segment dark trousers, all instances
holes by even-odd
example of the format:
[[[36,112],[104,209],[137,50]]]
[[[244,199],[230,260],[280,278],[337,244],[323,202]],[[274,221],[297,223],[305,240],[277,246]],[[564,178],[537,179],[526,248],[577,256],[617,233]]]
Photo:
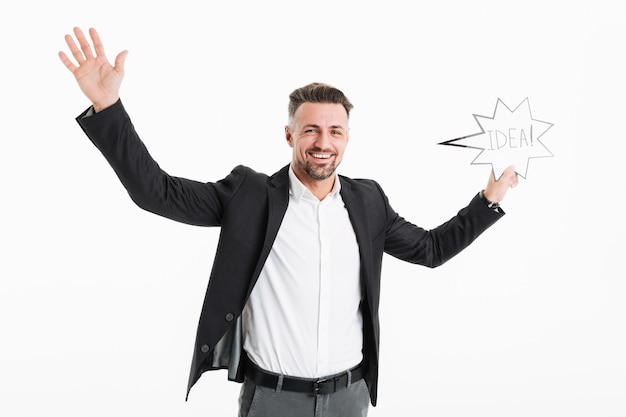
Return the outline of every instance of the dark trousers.
[[[330,394],[319,394],[284,391],[260,386],[246,378],[242,386],[239,401],[239,417],[367,417],[370,399],[368,390],[364,379],[355,382],[345,388]]]

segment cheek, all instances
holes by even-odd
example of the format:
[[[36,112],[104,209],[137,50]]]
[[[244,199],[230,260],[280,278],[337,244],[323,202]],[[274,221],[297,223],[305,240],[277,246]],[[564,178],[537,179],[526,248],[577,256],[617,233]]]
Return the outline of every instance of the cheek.
[[[299,140],[294,143],[294,149],[301,153],[305,153],[307,149],[308,149],[312,146],[311,143],[305,140]]]

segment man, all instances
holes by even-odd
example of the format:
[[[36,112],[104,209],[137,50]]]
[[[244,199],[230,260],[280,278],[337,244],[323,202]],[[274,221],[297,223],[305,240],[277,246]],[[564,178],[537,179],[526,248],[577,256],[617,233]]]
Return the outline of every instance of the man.
[[[106,158],[133,199],[141,208],[186,224],[221,227],[220,238],[199,322],[187,394],[205,370],[228,369],[228,378],[243,383],[240,398],[240,416],[366,416],[369,404],[376,405],[379,337],[378,314],[380,276],[383,252],[415,264],[437,267],[458,253],[504,214],[498,205],[510,187],[517,185],[517,177],[511,166],[497,181],[491,174],[486,187],[452,219],[429,232],[408,222],[393,211],[379,185],[374,181],[349,179],[336,173],[349,140],[349,115],[352,105],[339,89],[317,82],[295,90],[290,96],[288,124],[285,128],[286,141],[293,150],[292,162],[270,177],[240,165],[222,180],[210,184],[167,175],[150,156],[133,127],[119,97],[127,51],[117,54],[114,67],[109,64],[96,30],[89,29],[94,51],[80,28],[73,29],[80,48],[69,34],[65,39],[77,65],[63,51],[58,54],[93,105],[76,119],[87,135]]]

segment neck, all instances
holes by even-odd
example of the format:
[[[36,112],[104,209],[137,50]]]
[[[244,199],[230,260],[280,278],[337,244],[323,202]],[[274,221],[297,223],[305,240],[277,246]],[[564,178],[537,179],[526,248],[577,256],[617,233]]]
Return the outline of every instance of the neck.
[[[334,177],[328,180],[324,180],[312,181],[312,183],[303,183],[310,192],[317,198],[321,201],[332,191],[334,184]]]
[[[294,174],[303,185],[317,198],[322,201],[333,189],[336,176],[334,173],[331,177],[324,179],[320,180],[312,179],[308,175],[300,173],[296,170],[294,170]]]

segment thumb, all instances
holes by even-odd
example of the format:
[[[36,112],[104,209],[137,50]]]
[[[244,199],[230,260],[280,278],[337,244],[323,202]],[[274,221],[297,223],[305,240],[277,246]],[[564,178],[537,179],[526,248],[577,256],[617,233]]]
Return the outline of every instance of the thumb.
[[[124,68],[125,60],[128,54],[128,50],[124,50],[117,55],[115,59],[115,70],[119,73],[123,75],[124,73]]]

